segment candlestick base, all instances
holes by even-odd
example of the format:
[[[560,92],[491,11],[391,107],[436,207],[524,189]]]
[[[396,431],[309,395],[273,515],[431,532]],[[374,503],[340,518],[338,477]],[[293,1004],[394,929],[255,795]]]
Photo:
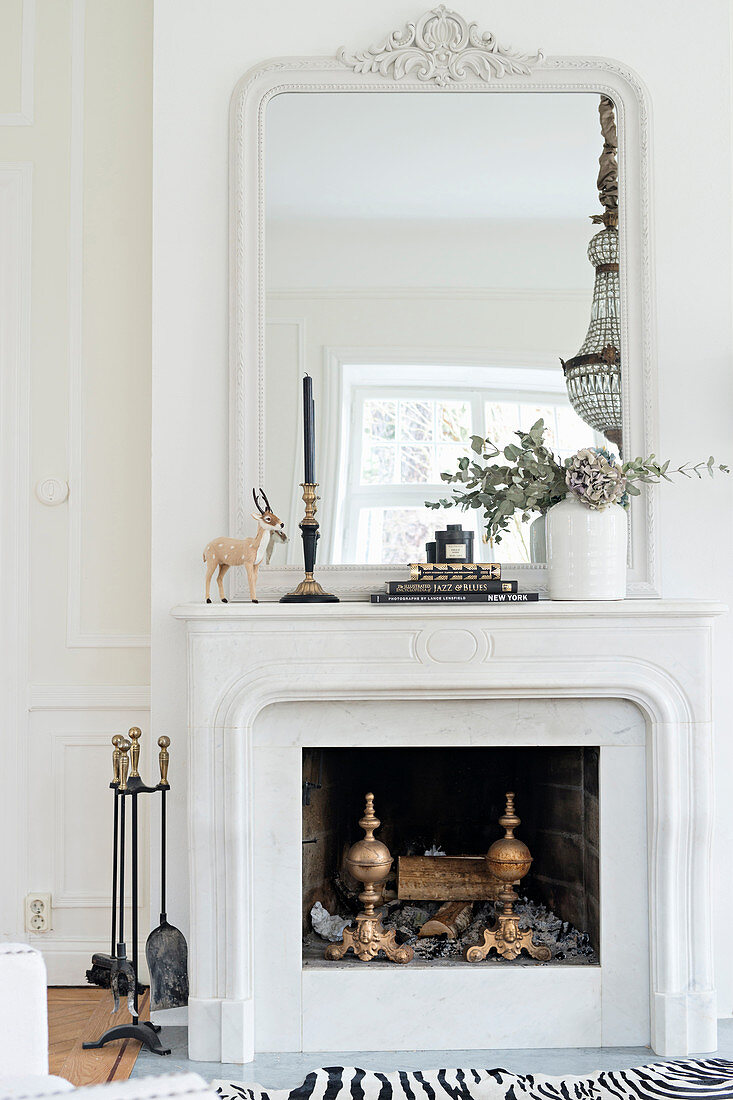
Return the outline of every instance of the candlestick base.
[[[301,603],[316,602],[340,602],[338,597],[332,594],[325,592],[319,582],[314,579],[312,575],[307,575],[292,592],[281,597],[279,602],[297,602]]]

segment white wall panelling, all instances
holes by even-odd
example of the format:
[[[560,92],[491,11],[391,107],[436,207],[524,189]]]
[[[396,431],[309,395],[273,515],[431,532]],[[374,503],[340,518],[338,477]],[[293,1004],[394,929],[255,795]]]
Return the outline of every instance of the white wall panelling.
[[[110,823],[113,799],[108,785],[111,777],[111,736],[106,732],[51,732],[54,815],[54,857],[52,891],[54,908],[110,908],[111,865],[112,855]],[[148,799],[142,796],[139,800],[140,862],[139,898],[141,908],[147,904],[148,846]],[[141,767],[143,776],[150,779],[149,763],[151,755],[148,751]],[[115,732],[123,732],[125,726],[117,725]],[[128,814],[127,825],[129,830],[131,818]]]
[[[5,866],[6,888],[0,892],[0,936],[11,937],[23,931],[23,901],[28,855],[26,828],[27,782],[27,718],[24,695],[28,676],[28,627],[29,605],[28,570],[30,355],[32,169],[30,163],[0,163],[0,306],[0,466],[3,475],[0,485],[0,601],[4,610],[0,621],[0,633],[3,668],[0,701],[3,736],[3,767],[0,776],[0,831],[5,838]]]
[[[127,622],[146,624],[147,575],[139,586],[121,583],[113,560],[103,589],[93,571],[95,547],[82,544],[91,522],[102,528],[121,515],[132,533],[145,529],[147,517],[129,498],[148,500],[144,474],[121,507],[119,491],[102,502],[77,490],[89,477],[114,481],[116,456],[107,431],[87,429],[116,418],[132,442],[123,402],[112,401],[98,379],[119,348],[114,325],[145,336],[145,299],[136,301],[127,288],[144,288],[149,237],[145,200],[134,188],[144,176],[148,197],[150,155],[143,142],[150,123],[145,41],[152,43],[149,0],[110,0],[98,5],[10,0],[0,6],[0,466],[0,562],[3,764],[0,780],[0,828],[7,841],[3,869],[5,889],[0,894],[0,938],[24,939],[23,898],[31,889],[52,893],[53,931],[33,939],[46,954],[51,982],[82,984],[92,951],[108,947],[111,826],[111,804],[107,804],[112,735],[139,724],[150,742],[146,636],[124,629]],[[118,372],[119,388],[147,425],[146,350],[143,342],[131,369]],[[52,475],[72,482],[69,506],[48,509],[34,494],[34,485]],[[93,630],[84,629],[88,616],[108,590],[114,592]],[[121,150],[122,168],[109,154],[105,139]],[[143,898],[147,905],[148,877],[144,871]],[[125,201],[135,208],[130,220]]]
[[[69,479],[71,488],[69,498],[69,542],[67,604],[67,646],[71,648],[144,648],[150,645],[149,635],[88,632],[83,629],[82,620],[83,555],[94,552],[84,544],[83,529],[85,455],[84,450],[84,341],[83,337],[84,261],[85,38],[86,0],[72,0],[70,162],[69,259],[69,418]]]
[[[20,41],[14,44],[19,51],[20,59],[19,109],[15,111],[0,111],[0,126],[32,126],[34,122],[34,68],[35,46],[35,0],[16,0],[21,7],[21,30]]]
[[[29,811],[29,859],[27,888],[52,893],[53,931],[30,938],[45,953],[51,984],[84,982],[83,963],[88,966],[93,950],[106,950],[109,937],[112,845],[111,737],[124,732],[133,724],[144,729],[140,768],[143,778],[156,776],[157,759],[149,732],[149,713],[138,705],[144,693],[132,687],[127,694],[128,706],[121,702],[125,693],[117,689],[116,708],[111,710],[102,692],[78,691],[75,704],[70,694],[42,686],[32,690],[29,738],[29,772],[33,779],[33,798]],[[140,926],[147,931],[146,915],[149,904],[149,843],[151,807],[140,798]]]
[[[48,710],[52,711],[73,710],[111,710],[124,713],[129,710],[148,711],[150,706],[150,690],[149,686],[91,685],[31,685],[28,695],[28,707],[30,711]]]

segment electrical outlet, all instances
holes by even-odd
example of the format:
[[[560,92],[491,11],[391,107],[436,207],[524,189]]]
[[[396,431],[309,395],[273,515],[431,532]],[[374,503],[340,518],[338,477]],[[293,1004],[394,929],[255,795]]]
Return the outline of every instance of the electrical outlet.
[[[31,893],[26,896],[25,903],[25,931],[36,933],[44,933],[51,930],[51,893]]]

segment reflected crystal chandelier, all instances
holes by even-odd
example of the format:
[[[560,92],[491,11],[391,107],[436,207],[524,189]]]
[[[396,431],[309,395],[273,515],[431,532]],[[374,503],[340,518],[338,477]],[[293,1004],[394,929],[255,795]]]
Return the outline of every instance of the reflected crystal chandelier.
[[[581,419],[604,436],[621,451],[622,439],[621,376],[619,315],[620,294],[619,277],[617,132],[613,102],[603,95],[598,106],[604,143],[597,183],[603,214],[593,215],[591,221],[604,227],[590,240],[587,255],[595,270],[595,277],[590,324],[584,341],[577,355],[567,361],[561,360],[570,402]]]

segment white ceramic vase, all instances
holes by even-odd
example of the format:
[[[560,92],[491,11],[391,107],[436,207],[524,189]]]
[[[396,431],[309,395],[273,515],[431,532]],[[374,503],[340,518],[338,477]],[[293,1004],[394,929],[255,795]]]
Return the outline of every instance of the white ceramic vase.
[[[571,493],[565,499],[549,509],[546,515],[547,553],[549,593],[551,599],[575,601],[584,600],[622,600],[626,591],[627,519],[626,510],[616,503],[602,510],[590,509]]]

